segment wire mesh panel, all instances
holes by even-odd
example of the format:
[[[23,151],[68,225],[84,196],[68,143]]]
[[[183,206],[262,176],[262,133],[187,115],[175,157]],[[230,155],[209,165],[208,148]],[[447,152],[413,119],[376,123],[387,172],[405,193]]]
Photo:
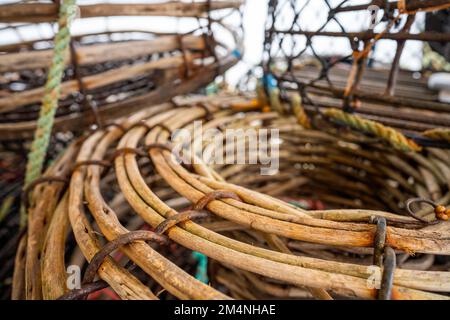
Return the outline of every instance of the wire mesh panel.
[[[449,1],[400,1],[396,2],[380,1],[338,1],[324,0],[316,1],[274,0],[269,2],[268,20],[266,30],[264,66],[266,75],[273,76],[283,94],[297,91],[301,96],[304,107],[309,114],[318,114],[336,119],[336,113],[340,118],[337,122],[348,125],[350,120],[349,116],[328,109],[337,109],[373,122],[363,123],[378,123],[400,131],[420,145],[449,147],[446,129],[450,126],[450,104],[427,85],[429,73],[436,63],[422,63],[424,47],[445,61],[445,49],[450,37],[444,26],[432,22],[448,15]],[[436,137],[433,133],[443,131],[443,135]],[[354,121],[350,127],[358,127]],[[434,55],[432,61],[437,59]]]

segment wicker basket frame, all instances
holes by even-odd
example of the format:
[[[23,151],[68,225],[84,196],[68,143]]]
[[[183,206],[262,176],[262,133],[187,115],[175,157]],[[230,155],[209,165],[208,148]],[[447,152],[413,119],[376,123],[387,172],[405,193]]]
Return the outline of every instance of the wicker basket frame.
[[[449,202],[448,170],[448,151],[429,149],[424,155],[399,153],[375,141],[344,131],[336,134],[304,129],[289,117],[281,117],[276,113],[244,112],[236,106],[248,104],[247,98],[236,96],[180,98],[171,103],[148,108],[104,130],[98,130],[72,145],[47,171],[44,177],[60,177],[70,180],[66,185],[57,181],[39,184],[31,192],[27,237],[22,237],[17,256],[13,298],[55,299],[67,292],[64,254],[67,243],[67,230],[71,230],[84,257],[90,262],[103,248],[102,240],[115,241],[132,236],[137,224],[124,218],[124,202],[149,225],[157,229],[177,214],[187,201],[195,208],[206,208],[212,216],[203,222],[179,220],[164,233],[168,238],[189,249],[201,252],[222,265],[210,277],[229,288],[234,297],[258,298],[258,290],[251,287],[238,288],[249,281],[272,293],[281,283],[290,287],[292,296],[339,297],[375,298],[378,291],[367,286],[367,279],[370,275],[366,259],[371,256],[377,230],[372,221],[374,217],[384,217],[388,222],[386,244],[398,252],[423,254],[429,256],[450,254],[448,221],[428,226],[404,214],[398,203],[411,196],[425,196],[445,204]],[[201,163],[186,167],[174,160],[169,147],[171,133],[180,128],[193,130],[195,120],[202,121],[205,128],[279,128],[281,133],[280,170],[278,176],[259,176],[258,166],[232,165],[211,166]],[[179,299],[224,299],[230,297],[200,282],[156,251],[154,245],[135,241],[119,249],[150,277]],[[396,268],[392,295],[393,299],[448,299],[445,295],[435,292],[449,292],[450,273],[430,266],[429,262],[417,268],[421,270]],[[155,299],[156,295],[127,270],[109,257],[100,264],[98,275],[123,299]],[[313,197],[326,203],[329,210],[304,210],[276,197],[287,195],[292,198],[311,196],[309,189],[313,191]],[[248,279],[238,285],[229,279],[230,270]],[[425,207],[420,214],[431,221],[435,216]],[[139,159],[145,155],[151,159],[151,168]],[[114,171],[103,168],[112,158]],[[344,260],[331,257],[325,252],[333,252]],[[358,254],[351,260],[349,252]],[[304,293],[298,287],[311,289]],[[138,150],[147,150],[142,156]]]

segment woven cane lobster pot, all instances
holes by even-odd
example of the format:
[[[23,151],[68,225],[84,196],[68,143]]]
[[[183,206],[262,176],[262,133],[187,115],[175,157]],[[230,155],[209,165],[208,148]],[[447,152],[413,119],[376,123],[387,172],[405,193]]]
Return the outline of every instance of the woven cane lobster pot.
[[[90,129],[109,126],[112,120],[169,100],[176,95],[200,90],[236,63],[242,54],[241,41],[242,35],[240,1],[202,1],[190,2],[167,1],[123,2],[117,3],[63,0],[59,1],[7,1],[0,4],[0,184],[0,242],[5,243],[0,254],[0,259],[6,262],[0,272],[2,298],[10,296],[8,280],[12,273],[18,225],[26,223],[25,218],[19,223],[22,190],[40,176],[42,167],[53,160],[76,137]]]
[[[21,237],[15,263],[13,299],[68,299],[85,298],[90,292],[98,298],[142,299],[175,298],[182,299],[341,298],[374,299],[378,297],[397,299],[449,299],[450,277],[448,256],[450,252],[449,222],[437,217],[432,207],[425,203],[410,207],[413,216],[408,216],[405,204],[409,198],[424,197],[446,206],[450,201],[450,158],[447,150],[426,148],[419,153],[400,152],[384,143],[350,131],[329,132],[303,128],[292,116],[281,116],[275,112],[260,112],[251,98],[223,94],[209,97],[190,96],[143,110],[117,122],[118,126],[98,130],[76,141],[46,171],[42,180],[29,189],[28,228],[25,236]],[[208,161],[208,132],[225,139],[230,129],[253,130],[270,133],[268,140],[279,160],[278,168],[261,176],[261,170],[269,164],[219,163]],[[199,135],[191,135],[190,144],[200,147],[196,162],[189,154],[174,152],[185,133],[193,132],[201,124],[204,131]],[[201,281],[193,272],[190,249],[208,257],[208,279]],[[81,289],[70,287],[76,267],[82,272]],[[374,273],[381,277],[379,287],[369,284]],[[260,152],[248,143],[243,143],[248,153]],[[226,146],[221,152],[230,153],[236,152]]]
[[[189,3],[176,1],[109,3],[104,2],[86,3],[82,1],[39,2],[12,2],[0,6],[0,38],[4,39],[0,47],[0,140],[29,139],[34,131],[44,93],[49,68],[59,49],[54,47],[53,25],[58,21],[58,10],[60,14],[59,22],[65,25],[67,16],[61,16],[64,7],[66,15],[72,13],[70,48],[61,57],[64,69],[55,121],[55,131],[81,132],[93,124],[106,125],[109,120],[134,112],[150,101],[155,104],[167,101],[175,95],[191,92],[205,86],[239,60],[241,53],[241,31],[239,23],[241,1],[206,1]]]
[[[450,5],[448,1],[398,1],[394,3],[386,1],[299,1],[269,1],[269,16],[266,32],[265,46],[266,50],[265,69],[266,76],[276,80],[276,84],[271,84],[284,96],[290,92],[297,92],[300,96],[305,109],[309,115],[318,114],[329,120],[365,133],[384,138],[395,135],[400,139],[410,138],[408,150],[416,150],[423,146],[449,147],[450,107],[448,99],[440,98],[438,91],[429,89],[427,84],[431,71],[445,71],[445,49],[450,39],[445,23]],[[438,70],[430,70],[429,66],[441,65]]]

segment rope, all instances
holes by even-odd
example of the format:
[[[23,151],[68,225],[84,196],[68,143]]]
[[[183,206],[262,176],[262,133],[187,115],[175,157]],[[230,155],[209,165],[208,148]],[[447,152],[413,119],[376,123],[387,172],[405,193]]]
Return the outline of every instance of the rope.
[[[264,87],[262,83],[262,81],[258,81],[256,88],[257,99],[260,106],[263,112],[269,112],[270,110],[269,102],[265,93]]]
[[[429,138],[437,140],[443,140],[449,142],[450,142],[450,129],[444,128],[434,128],[436,129],[431,129],[424,132],[423,135]]]
[[[269,97],[270,105],[271,109],[279,113],[279,114],[283,114],[283,107],[280,100],[280,90],[277,88],[270,88],[269,91]]]
[[[291,104],[293,112],[297,119],[297,121],[302,127],[306,129],[310,129],[311,128],[311,124],[309,119],[302,105],[301,95],[297,94],[293,94],[291,98]]]
[[[422,64],[424,69],[431,69],[434,71],[443,71],[450,72],[450,62],[447,62],[446,58],[443,57],[443,56],[436,52],[432,50],[429,44],[425,42],[423,46]]]
[[[281,101],[280,96],[280,89],[277,87],[275,78],[270,74],[266,74],[260,82],[259,80],[256,90],[257,95],[257,99],[263,111],[263,112],[272,110],[277,112],[282,115],[285,109]],[[308,117],[302,105],[302,100],[300,94],[293,94],[290,99],[291,101],[291,107],[293,112],[296,117],[299,124],[306,129],[312,128]],[[264,88],[268,90],[269,97],[267,97],[266,92]]]
[[[277,86],[275,78],[270,74],[266,74],[258,83],[256,89],[257,97],[263,112],[267,112],[274,111],[278,112],[280,114],[284,114],[284,109],[280,99],[280,91]]]
[[[255,98],[248,101],[242,101],[231,103],[230,106],[233,110],[238,111],[248,111],[262,109],[259,99]]]
[[[209,279],[207,273],[208,257],[205,255],[199,252],[194,251],[193,253],[192,251],[192,257],[196,260],[198,261],[197,271],[195,276],[197,280],[202,281],[202,282],[207,284],[209,283]]]
[[[324,115],[332,119],[349,126],[350,127],[368,134],[371,134],[384,140],[397,150],[406,151],[420,151],[421,147],[411,140],[407,138],[400,132],[392,128],[383,125],[377,122],[365,119],[353,114],[349,114],[338,109],[332,108],[324,111]]]
[[[45,87],[45,91],[34,137],[28,157],[28,161],[26,170],[25,187],[40,176],[42,171],[44,162],[48,147],[55,114],[58,104],[58,100],[60,96],[60,86],[65,66],[64,60],[68,52],[70,40],[70,25],[75,16],[76,0],[63,0],[60,6],[58,24],[59,28],[54,41],[54,54],[52,62]],[[21,227],[26,223],[26,211],[21,209]]]

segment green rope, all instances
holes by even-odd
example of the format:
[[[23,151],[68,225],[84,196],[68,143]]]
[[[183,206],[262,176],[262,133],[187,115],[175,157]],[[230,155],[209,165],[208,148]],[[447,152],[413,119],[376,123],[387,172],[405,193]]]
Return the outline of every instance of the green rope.
[[[212,81],[205,89],[206,95],[209,96],[216,94],[220,91],[219,90],[217,83],[213,82]]]
[[[65,58],[68,52],[70,40],[70,26],[75,16],[76,10],[76,0],[63,0],[60,7],[58,24],[59,28],[54,40],[54,53],[52,63],[49,70],[47,81],[45,87],[45,93],[43,98],[34,138],[28,158],[25,181],[25,187],[35,180],[40,177],[43,167],[53,125],[55,113],[57,108],[61,90],[61,82],[65,66]],[[22,209],[20,223],[22,227],[26,225],[27,216],[23,207]]]
[[[288,203],[298,208],[306,210],[310,210],[311,208],[311,207],[306,201],[302,201],[290,200],[292,201],[288,201]]]
[[[207,273],[208,257],[205,255],[199,252],[193,251],[192,256],[193,258],[198,261],[198,264],[196,274],[196,279],[202,281],[202,282],[207,284],[209,283],[209,279]]]

